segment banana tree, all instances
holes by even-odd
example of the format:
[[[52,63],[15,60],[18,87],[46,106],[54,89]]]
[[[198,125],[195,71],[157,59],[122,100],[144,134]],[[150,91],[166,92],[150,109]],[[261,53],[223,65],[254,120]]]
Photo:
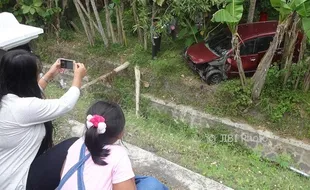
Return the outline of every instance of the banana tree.
[[[288,29],[292,20],[296,14],[305,18],[309,17],[310,12],[308,6],[310,0],[293,0],[289,1],[283,0],[270,0],[271,4],[279,13],[279,22],[276,33],[270,46],[268,50],[265,54],[260,63],[252,79],[253,80],[252,97],[255,100],[259,98],[262,90],[265,83],[266,77],[275,53],[282,41],[285,33]],[[305,25],[307,28],[307,23],[303,23],[305,32]],[[309,35],[309,31],[304,33]]]
[[[285,41],[284,52],[282,60],[282,65],[284,66],[285,70],[283,85],[285,87],[289,78],[291,74],[292,60],[294,53],[295,46],[299,32],[302,28],[300,26],[307,24],[307,16],[309,19],[310,13],[310,1],[308,0],[294,0],[289,2],[290,7],[293,12],[292,17],[293,18],[288,31],[286,31]],[[302,48],[306,46],[301,46],[300,49],[299,53],[303,55],[299,55],[300,61],[303,57],[304,51]],[[307,32],[305,32],[305,35],[307,35]]]
[[[308,39],[308,43],[310,43],[310,15],[309,15],[306,17],[302,18],[302,24],[304,33],[307,37]],[[310,87],[310,60],[309,57],[306,61],[308,64],[308,68],[306,73],[304,77],[303,89],[304,91],[308,91]],[[310,6],[308,6],[308,11],[305,12],[309,14],[310,14]]]
[[[116,17],[117,25],[117,38],[118,42],[126,46],[127,46],[127,38],[125,33],[123,21],[124,7],[124,1],[118,0],[112,0],[112,1],[114,5]]]
[[[232,39],[231,43],[234,50],[234,59],[236,60],[240,78],[242,86],[245,87],[245,76],[244,72],[240,55],[240,45],[239,40],[240,36],[238,34],[238,24],[240,21],[242,17],[244,0],[227,0],[226,3],[223,8],[219,10],[213,14],[212,22],[219,22],[227,24],[228,27],[232,34]]]

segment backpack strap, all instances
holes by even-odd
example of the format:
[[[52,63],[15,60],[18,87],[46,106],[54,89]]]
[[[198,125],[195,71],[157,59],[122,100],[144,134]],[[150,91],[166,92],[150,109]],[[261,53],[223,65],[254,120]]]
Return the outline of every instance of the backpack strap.
[[[85,160],[82,165],[78,168],[77,173],[78,190],[85,190],[85,186],[83,177],[84,165],[84,164],[86,160]],[[83,144],[81,148],[79,160],[81,160],[85,157],[89,156],[88,157],[89,159],[90,154],[89,154],[86,156],[85,155],[85,151],[86,147],[84,143]]]
[[[69,170],[64,176],[61,180],[56,190],[60,190],[70,177],[77,171],[78,171],[78,190],[85,190],[85,187],[83,179],[83,170],[79,170],[82,168],[80,167],[84,168],[84,164],[90,156],[90,154],[86,155],[85,154],[86,147],[84,143],[81,148],[80,154],[80,158],[78,163],[77,163],[69,169]]]

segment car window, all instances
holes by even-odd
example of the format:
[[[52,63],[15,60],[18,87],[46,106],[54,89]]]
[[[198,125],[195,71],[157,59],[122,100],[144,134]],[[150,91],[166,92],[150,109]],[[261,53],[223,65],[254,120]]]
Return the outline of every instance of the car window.
[[[241,43],[240,49],[240,53],[241,57],[243,55],[250,55],[254,53],[255,44],[256,40],[254,39],[246,41],[243,43]]]
[[[271,42],[273,41],[273,36],[268,36],[266,37],[262,37],[257,39],[256,46],[255,54],[256,53],[266,51],[269,47]]]

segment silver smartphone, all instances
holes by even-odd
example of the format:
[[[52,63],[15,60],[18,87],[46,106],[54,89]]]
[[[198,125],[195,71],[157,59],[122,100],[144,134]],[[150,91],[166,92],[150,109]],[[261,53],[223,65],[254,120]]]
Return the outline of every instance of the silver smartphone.
[[[69,69],[73,70],[74,66],[75,65],[73,65],[75,61],[73,60],[62,58],[60,58],[61,68],[68,69]]]

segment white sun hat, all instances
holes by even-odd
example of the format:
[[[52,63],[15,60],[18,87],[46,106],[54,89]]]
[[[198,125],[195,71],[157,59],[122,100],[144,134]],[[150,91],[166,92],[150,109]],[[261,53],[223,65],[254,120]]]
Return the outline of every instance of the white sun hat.
[[[0,49],[7,50],[29,43],[32,39],[38,38],[39,34],[41,34],[44,32],[42,28],[35,27],[22,24],[21,25],[12,13],[5,12],[1,12],[3,13],[0,13]]]

